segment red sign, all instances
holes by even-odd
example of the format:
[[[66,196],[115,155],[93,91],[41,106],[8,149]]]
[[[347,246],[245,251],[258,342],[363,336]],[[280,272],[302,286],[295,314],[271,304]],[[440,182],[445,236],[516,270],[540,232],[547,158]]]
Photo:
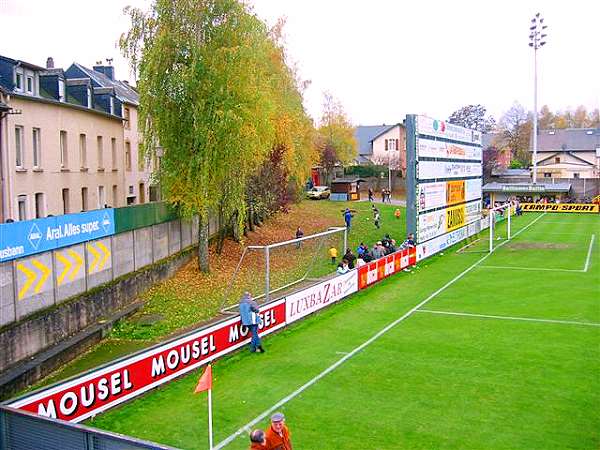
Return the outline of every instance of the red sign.
[[[416,248],[411,248],[398,251],[363,266],[358,269],[358,285],[359,289],[363,289],[379,281],[412,265],[416,265]]]
[[[159,385],[169,381],[236,349],[248,343],[250,339],[249,330],[242,326],[238,316],[208,328],[196,331],[184,336],[87,374],[21,398],[8,405],[12,407],[32,412],[41,415],[73,422],[79,422],[141,394]],[[285,306],[285,299],[261,307],[260,314],[263,320],[261,334],[267,334],[284,326],[286,321]]]

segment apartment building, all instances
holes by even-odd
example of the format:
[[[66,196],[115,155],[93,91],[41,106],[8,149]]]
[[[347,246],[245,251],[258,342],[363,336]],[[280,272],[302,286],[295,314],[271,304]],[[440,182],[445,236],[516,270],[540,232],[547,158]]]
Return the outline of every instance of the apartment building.
[[[4,90],[3,102],[12,111],[1,116],[0,148],[2,201],[2,219],[23,220],[90,210],[108,206],[115,207],[144,202],[149,200],[151,165],[138,161],[137,108],[139,104],[136,91],[124,82],[114,80],[114,69],[110,64],[96,66],[91,70],[75,63],[66,70],[54,68],[53,59],[49,57],[45,68],[22,61],[0,56],[0,87]]]

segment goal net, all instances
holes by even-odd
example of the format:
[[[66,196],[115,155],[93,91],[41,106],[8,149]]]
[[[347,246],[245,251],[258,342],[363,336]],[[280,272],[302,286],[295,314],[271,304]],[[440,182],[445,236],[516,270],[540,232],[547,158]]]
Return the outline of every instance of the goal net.
[[[514,214],[515,210],[514,206],[510,203],[506,203],[488,210],[488,230],[489,234],[488,245],[488,252],[492,252],[496,248],[504,241],[511,239],[511,216]]]
[[[319,278],[332,273],[336,271],[336,263],[340,261],[347,244],[346,227],[333,227],[326,231],[293,239],[286,241],[262,245],[252,245],[245,248],[235,270],[227,284],[221,306],[221,311],[225,313],[236,311],[240,297],[244,292],[249,291],[258,303],[264,303],[275,298],[281,297],[304,284],[312,283]],[[337,256],[334,263],[331,257],[331,249],[335,249]]]

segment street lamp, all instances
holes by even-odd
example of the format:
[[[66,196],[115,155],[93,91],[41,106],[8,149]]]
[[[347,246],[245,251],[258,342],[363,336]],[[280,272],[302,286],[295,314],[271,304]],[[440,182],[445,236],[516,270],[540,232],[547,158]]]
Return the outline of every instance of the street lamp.
[[[529,40],[530,38],[529,46],[534,49],[534,110],[533,133],[533,183],[537,183],[537,133],[538,118],[537,97],[537,51],[546,44],[545,38],[547,37],[546,30],[548,26],[544,25],[544,20],[538,12],[531,21]]]

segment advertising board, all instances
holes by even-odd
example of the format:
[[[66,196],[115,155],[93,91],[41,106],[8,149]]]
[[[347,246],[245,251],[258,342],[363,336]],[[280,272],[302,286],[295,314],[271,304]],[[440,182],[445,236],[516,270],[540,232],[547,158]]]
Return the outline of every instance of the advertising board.
[[[7,261],[18,258],[113,235],[115,231],[114,210],[109,208],[81,213],[58,216],[19,222],[0,224],[0,262]]]
[[[424,242],[442,234],[446,233],[446,210],[444,209],[434,211],[418,215],[417,242]]]
[[[416,247],[409,249],[404,249],[365,265],[358,269],[358,288],[363,289],[375,283],[416,263],[417,258],[416,253]]]
[[[544,212],[571,213],[600,213],[600,205],[596,204],[558,204],[552,203],[548,204],[526,203],[521,203],[521,207],[523,211],[532,212]]]
[[[444,178],[456,178],[458,179],[470,177],[481,177],[482,173],[482,166],[480,162],[476,163],[454,162],[426,161],[419,161],[417,169],[418,171],[418,180],[428,180]]]
[[[141,394],[159,385],[167,382],[242,346],[250,341],[249,329],[242,327],[239,316],[205,329],[196,331],[179,338],[91,372],[87,374],[15,400],[9,406],[45,416],[73,422],[79,422]],[[284,326],[286,322],[285,299],[260,307],[260,316],[264,319],[260,329],[263,336]]]
[[[333,278],[296,293],[287,296],[285,300],[286,304],[286,322],[290,323],[300,319],[333,303],[357,291],[358,289],[358,283],[357,270],[355,269],[345,274],[337,276]]]
[[[463,144],[451,143],[443,141],[438,141],[419,137],[417,141],[417,150],[419,158],[428,157],[435,158],[456,159],[480,161],[482,158],[482,151],[481,147]]]
[[[476,144],[482,144],[482,136],[480,132],[466,128],[443,121],[430,118],[425,116],[420,115],[416,117],[416,128],[417,134],[425,135]]]
[[[417,235],[417,242],[424,242],[468,224],[481,218],[481,213],[482,209],[480,199],[466,203],[446,208],[419,214],[418,218]]]
[[[418,183],[418,198],[417,209],[418,213],[422,213],[434,209],[463,202],[467,202],[480,199],[481,197],[482,182],[480,178],[441,182]]]

